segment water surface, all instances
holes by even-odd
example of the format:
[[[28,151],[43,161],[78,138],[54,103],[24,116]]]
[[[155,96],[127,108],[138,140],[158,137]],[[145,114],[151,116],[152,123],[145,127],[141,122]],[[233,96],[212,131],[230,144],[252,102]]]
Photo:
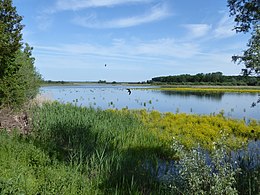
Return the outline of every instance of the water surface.
[[[74,103],[79,106],[91,106],[95,108],[108,109],[120,109],[124,108],[133,109],[145,109],[149,111],[153,110],[157,110],[161,112],[166,112],[181,113],[181,112],[193,114],[215,114],[224,111],[224,115],[228,117],[248,120],[251,118],[259,120],[260,118],[260,105],[251,108],[251,104],[258,99],[258,95],[254,93],[230,93],[190,92],[186,91],[182,92],[159,90],[143,90],[137,88],[150,88],[146,86],[138,86],[111,85],[105,84],[107,85],[93,85],[71,86],[49,86],[41,88],[41,93],[55,100],[65,103],[69,102]],[[130,88],[132,93],[128,94],[127,88]]]

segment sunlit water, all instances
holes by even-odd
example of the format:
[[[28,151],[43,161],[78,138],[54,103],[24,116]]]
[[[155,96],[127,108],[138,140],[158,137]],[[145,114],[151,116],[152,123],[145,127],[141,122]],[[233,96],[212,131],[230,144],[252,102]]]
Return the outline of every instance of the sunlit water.
[[[45,95],[52,99],[65,103],[69,102],[81,106],[89,106],[104,109],[120,109],[124,108],[133,109],[145,109],[149,111],[156,110],[163,112],[181,113],[182,112],[192,114],[217,114],[222,111],[224,111],[224,115],[228,117],[248,120],[252,118],[259,120],[260,119],[259,104],[252,108],[250,105],[258,99],[258,94],[250,93],[212,93],[190,92],[163,91],[159,90],[143,90],[137,88],[148,88],[147,86],[141,87],[117,85],[86,85],[82,86],[50,86],[41,88],[41,94]],[[130,88],[132,92],[129,96],[127,88]]]

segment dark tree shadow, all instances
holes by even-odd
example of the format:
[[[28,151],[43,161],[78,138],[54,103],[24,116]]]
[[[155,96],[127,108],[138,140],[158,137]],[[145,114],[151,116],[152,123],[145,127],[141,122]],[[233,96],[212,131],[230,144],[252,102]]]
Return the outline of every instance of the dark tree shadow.
[[[63,122],[58,122],[54,124],[49,128],[47,133],[42,133],[35,141],[37,146],[38,146],[45,150],[51,157],[55,157],[60,161],[68,162],[74,160],[70,158],[85,158],[90,155],[94,153],[96,147],[97,139],[97,135],[93,134],[91,130],[91,125],[85,126],[87,125],[81,125],[83,126],[73,124],[73,125],[67,122],[61,121]]]
[[[37,146],[47,152],[52,159],[56,159],[61,162],[67,164],[72,163],[79,166],[78,161],[83,167],[80,173],[87,177],[95,183],[97,178],[98,182],[97,187],[105,194],[150,194],[159,189],[160,183],[157,177],[158,173],[158,160],[168,156],[161,146],[143,146],[146,145],[140,142],[139,147],[126,147],[125,149],[117,148],[120,144],[116,143],[121,141],[121,137],[118,138],[111,129],[107,128],[102,129],[96,126],[92,120],[90,123],[78,121],[74,123],[61,119],[52,122],[44,127],[45,122],[50,119],[45,117],[41,123],[41,129],[35,133],[34,141],[36,146]],[[91,164],[93,159],[93,164]]]
[[[137,147],[133,148],[129,148],[123,151],[120,155],[120,161],[116,162],[112,165],[111,172],[108,176],[100,186],[100,187],[104,192],[104,194],[113,194],[117,193],[122,194],[134,194],[137,192],[140,194],[150,194],[155,191],[157,191],[160,187],[160,183],[158,179],[159,171],[158,164],[159,160],[158,156],[161,155],[162,151],[160,147]]]

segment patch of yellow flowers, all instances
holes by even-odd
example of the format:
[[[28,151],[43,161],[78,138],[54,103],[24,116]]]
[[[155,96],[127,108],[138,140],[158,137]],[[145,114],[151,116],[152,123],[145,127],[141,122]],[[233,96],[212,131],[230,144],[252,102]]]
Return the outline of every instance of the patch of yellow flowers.
[[[229,119],[224,117],[220,114],[215,116],[211,115],[193,115],[182,113],[179,114],[169,113],[162,114],[157,111],[153,111],[149,113],[143,110],[139,112],[141,119],[151,132],[158,136],[160,139],[166,146],[172,144],[172,138],[174,137],[180,141],[184,145],[189,148],[195,146],[199,143],[202,147],[208,149],[212,149],[213,143],[217,141],[224,135],[228,136],[227,143],[230,146],[236,148],[242,146],[242,144],[247,142],[248,139],[258,139],[260,136],[260,123],[256,121],[252,120],[247,126],[243,120],[239,120]]]
[[[171,91],[186,91],[203,92],[213,92],[218,93],[223,92],[240,93],[260,93],[260,89],[258,88],[240,88],[236,87],[232,88],[214,87],[162,87],[158,88],[143,88],[146,90],[154,90]]]
[[[227,136],[226,144],[233,148],[238,148],[243,146],[249,140],[260,139],[260,122],[253,120],[248,124],[241,120],[232,119],[223,117],[223,114],[213,115],[200,115],[180,113],[175,114],[173,113],[161,113],[157,111],[147,112],[146,110],[142,110],[130,111],[126,109],[117,112],[124,114],[131,112],[137,116],[142,122],[148,131],[160,139],[161,143],[166,147],[170,147],[174,136],[180,143],[189,148],[199,145],[204,148],[211,150],[213,147],[214,143],[218,141],[223,135]]]

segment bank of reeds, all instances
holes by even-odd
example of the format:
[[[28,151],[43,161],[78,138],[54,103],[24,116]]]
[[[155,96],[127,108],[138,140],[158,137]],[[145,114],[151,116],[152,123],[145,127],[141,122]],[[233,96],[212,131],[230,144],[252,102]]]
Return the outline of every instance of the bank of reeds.
[[[191,162],[193,147],[187,144],[181,139],[178,140],[183,147],[182,152],[188,155],[181,155],[177,145],[173,148],[172,136],[177,134],[169,133],[169,125],[161,126],[166,120],[168,124],[175,124],[177,118],[171,117],[157,113],[143,113],[147,111],[109,110],[102,110],[52,102],[33,107],[31,111],[32,120],[31,124],[32,130],[29,135],[22,135],[15,133],[9,134],[3,131],[0,134],[0,194],[131,194],[172,194],[175,183],[173,178],[163,179],[163,175],[169,175],[172,162],[182,163],[187,167],[193,164],[196,168],[196,162]],[[251,163],[251,154],[244,152],[237,160],[239,167],[233,167],[231,162],[224,164],[235,180],[225,180],[223,173],[213,172],[220,179],[213,181],[222,182],[211,185],[214,193],[219,195],[222,191],[218,187],[224,188],[229,187],[235,193],[259,192],[259,165],[246,166]],[[209,179],[213,175],[212,171],[202,173],[199,169],[187,169],[191,176],[180,180],[179,186],[189,186],[189,181],[194,181],[205,173]],[[233,127],[228,136],[232,137],[236,136],[234,128],[238,128],[237,132],[246,132],[238,135],[247,139],[251,134],[258,135],[259,124],[255,123],[255,132],[248,130],[239,130],[242,126],[238,121],[238,125]],[[209,155],[214,154],[214,147],[205,147],[201,145]],[[183,123],[182,130],[189,129],[190,125]],[[202,125],[202,129],[209,128],[213,125],[209,123],[208,126]],[[209,164],[200,164],[208,171]],[[201,119],[200,123],[205,124],[207,119]],[[201,189],[197,188],[193,192],[199,193]],[[185,192],[180,190],[175,193],[183,194]],[[183,140],[186,135],[189,140],[189,135],[182,134]],[[220,162],[226,157],[219,156]],[[227,120],[223,128],[231,121]],[[200,131],[197,125],[194,131]],[[232,170],[241,167],[238,172]],[[165,163],[167,168],[161,169]],[[181,175],[173,175],[175,179]],[[195,141],[200,143],[198,136]],[[174,125],[171,131],[178,127]],[[234,151],[225,151],[229,154]],[[211,194],[212,191],[204,191]],[[186,120],[190,120],[187,115]],[[165,132],[165,136],[160,136]],[[227,146],[231,142],[226,142]],[[203,156],[199,158],[209,158]],[[256,158],[260,159],[259,154]]]

